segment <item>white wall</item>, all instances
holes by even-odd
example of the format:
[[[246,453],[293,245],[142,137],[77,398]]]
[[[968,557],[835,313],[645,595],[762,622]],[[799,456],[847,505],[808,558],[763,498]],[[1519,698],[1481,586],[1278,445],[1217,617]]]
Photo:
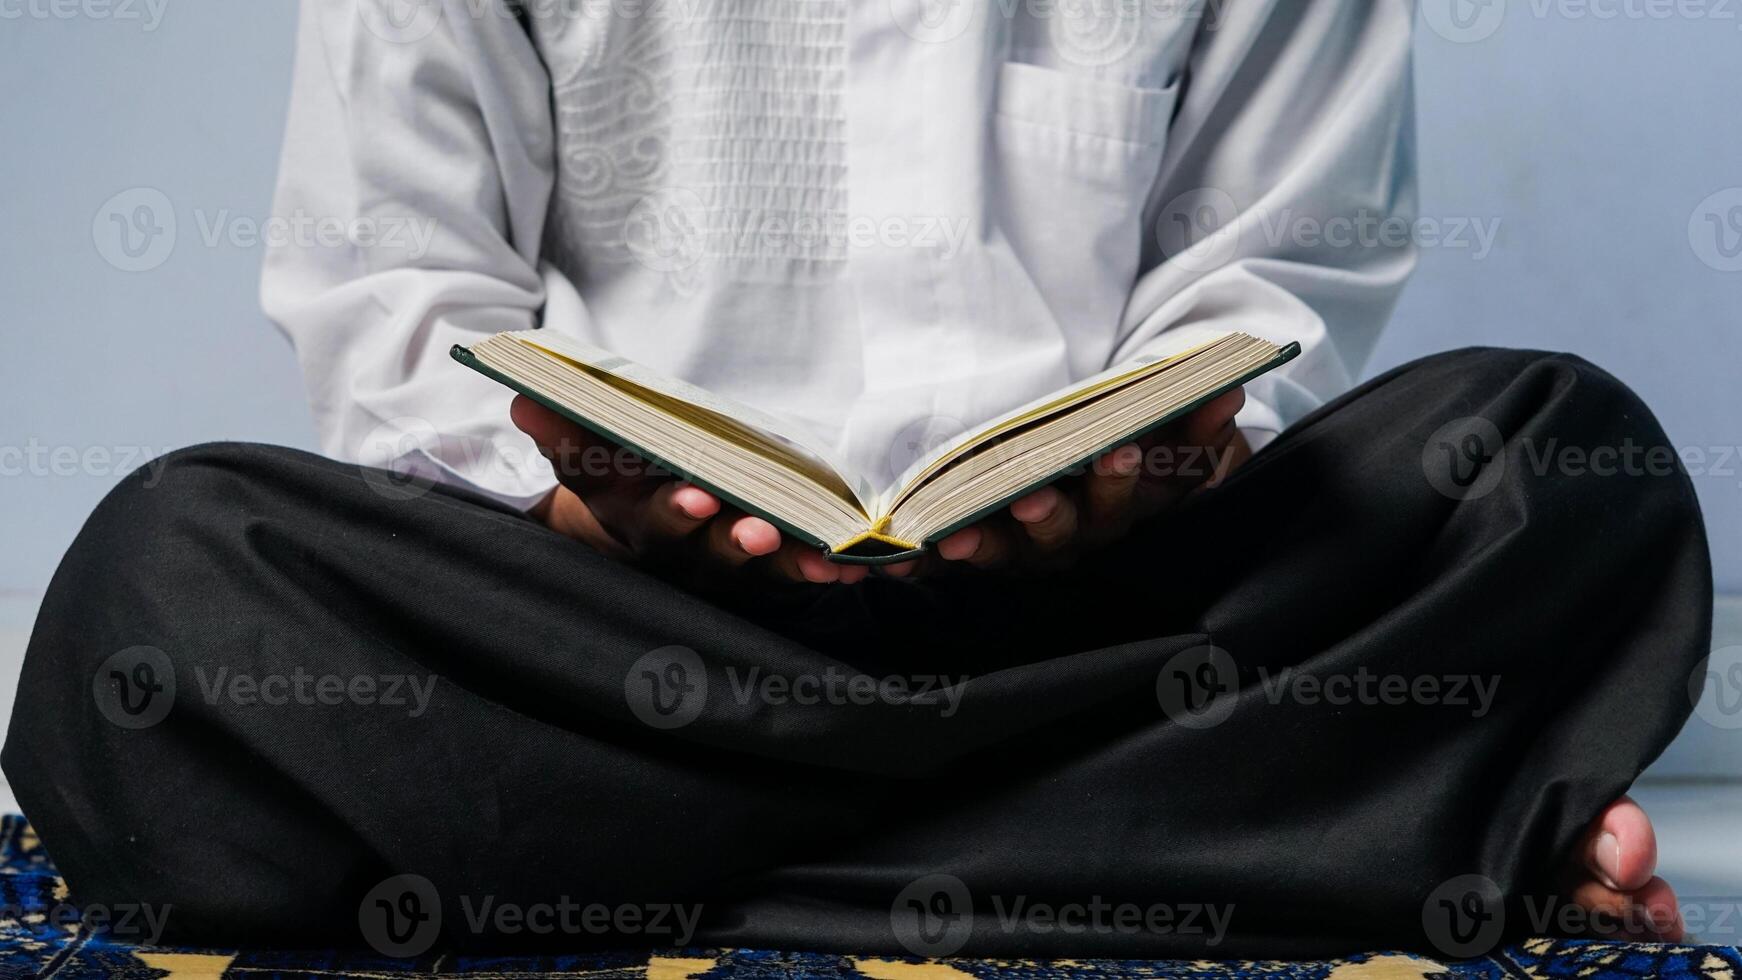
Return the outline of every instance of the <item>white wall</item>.
[[[288,87],[295,9],[285,0],[239,3],[222,0],[139,0],[111,8],[161,12],[160,22],[93,17],[0,19],[0,217],[0,332],[0,450],[21,449],[36,457],[0,456],[1,592],[40,594],[64,549],[103,493],[138,456],[211,439],[242,438],[313,447],[312,433],[290,349],[259,313],[256,296],[260,248],[208,243],[202,223],[220,222],[233,231],[267,216]],[[177,224],[173,251],[151,271],[123,272],[104,257],[119,256],[113,226],[98,217],[112,195],[137,188],[156,189],[170,201]],[[9,2],[0,12],[32,9]]]
[[[1495,247],[1485,256],[1477,248],[1429,247],[1371,367],[1377,371],[1431,350],[1473,344],[1539,347],[1577,352],[1620,376],[1646,398],[1679,448],[1709,460],[1695,478],[1706,513],[1720,588],[1742,593],[1742,391],[1734,375],[1742,360],[1742,253],[1742,209],[1742,10],[1734,4],[1624,0],[1424,0],[1416,44],[1423,217],[1450,231],[1463,219],[1499,228]],[[1712,10],[1712,17],[1605,17],[1577,12],[1647,10]],[[1472,31],[1458,31],[1449,11],[1475,14]],[[1715,237],[1714,217],[1727,225],[1723,241]]]

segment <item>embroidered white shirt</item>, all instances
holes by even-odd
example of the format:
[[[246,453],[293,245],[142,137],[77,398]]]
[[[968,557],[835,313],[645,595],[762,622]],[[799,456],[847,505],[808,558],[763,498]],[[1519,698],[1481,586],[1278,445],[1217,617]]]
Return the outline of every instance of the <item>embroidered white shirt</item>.
[[[548,467],[507,419],[509,392],[449,361],[449,346],[528,326],[569,333],[720,393],[806,424],[862,473],[893,472],[956,431],[1169,340],[1236,329],[1305,348],[1296,362],[1253,383],[1239,423],[1263,439],[1350,386],[1415,262],[1411,2],[1395,0],[520,0],[304,0],[293,94],[275,213],[329,235],[285,236],[266,256],[262,304],[296,346],[327,453],[469,487],[523,507],[555,485]]]

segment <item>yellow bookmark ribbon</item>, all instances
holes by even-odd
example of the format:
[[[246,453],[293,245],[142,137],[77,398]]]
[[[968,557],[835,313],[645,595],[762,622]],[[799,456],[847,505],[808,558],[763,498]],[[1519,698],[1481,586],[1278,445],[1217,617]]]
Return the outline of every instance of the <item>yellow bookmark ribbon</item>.
[[[885,515],[877,520],[869,529],[832,548],[834,552],[841,553],[867,540],[876,541],[906,550],[913,550],[921,547],[916,543],[907,541],[890,535],[886,533],[891,523],[891,516]]]

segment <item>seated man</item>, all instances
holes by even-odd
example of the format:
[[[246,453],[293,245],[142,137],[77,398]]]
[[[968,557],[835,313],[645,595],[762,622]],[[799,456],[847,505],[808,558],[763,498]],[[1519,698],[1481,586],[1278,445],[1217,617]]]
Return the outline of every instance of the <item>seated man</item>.
[[[257,445],[188,448],[121,483],[65,556],[32,638],[3,765],[79,901],[167,903],[172,936],[218,942],[354,943],[383,886],[413,881],[437,902],[443,942],[501,938],[470,911],[491,902],[699,905],[695,928],[673,937],[616,924],[604,941],[999,955],[1303,955],[1378,946],[1479,953],[1428,919],[1476,895],[1508,935],[1546,927],[1519,914],[1547,895],[1576,910],[1649,909],[1633,934],[1680,935],[1645,815],[1622,794],[1678,730],[1709,634],[1710,566],[1694,496],[1648,409],[1612,376],[1571,355],[1479,348],[1432,356],[1350,389],[1414,262],[1411,6],[1402,1],[1058,6],[749,0],[715,8],[439,2],[395,20],[374,3],[305,0],[278,212],[375,227],[373,241],[280,246],[267,258],[263,301],[295,343],[329,459]],[[684,482],[578,466],[590,436],[449,361],[448,346],[532,326],[572,335],[808,426],[864,470],[900,469],[923,445],[1163,343],[1235,329],[1304,348],[1291,364],[941,543],[929,560],[876,573],[838,564]],[[1137,928],[1060,930],[1007,911],[1029,906],[1232,909],[1214,933],[1143,915]],[[1555,467],[1555,447],[1640,454],[1649,465],[1606,476]],[[335,696],[260,696],[292,676]]]

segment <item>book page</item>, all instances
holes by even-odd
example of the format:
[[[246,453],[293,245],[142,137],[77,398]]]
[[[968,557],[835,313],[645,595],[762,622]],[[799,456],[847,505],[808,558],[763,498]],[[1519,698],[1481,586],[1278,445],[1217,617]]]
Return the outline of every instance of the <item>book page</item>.
[[[868,515],[877,501],[877,490],[838,459],[828,447],[801,426],[668,375],[601,348],[546,330],[529,330],[505,335],[561,358],[573,361],[695,408],[736,421],[757,431],[805,462],[845,484]]]
[[[1027,422],[1008,427],[997,438],[979,444],[914,487],[895,510],[887,534],[910,541],[929,540],[936,533],[1042,482],[1179,412],[1199,400],[1283,361],[1284,348],[1243,334],[1231,334],[1187,355],[1173,357],[1132,381],[1103,386],[1100,393],[1065,410],[1032,416]]]
[[[874,517],[888,514],[921,483],[956,459],[1005,432],[1046,416],[1063,412],[1088,399],[1142,379],[1166,367],[1212,347],[1235,335],[1227,334],[1209,341],[1196,343],[1177,352],[1153,351],[1100,372],[1064,389],[1046,394],[949,440],[912,464],[876,502],[876,509],[869,511]]]

